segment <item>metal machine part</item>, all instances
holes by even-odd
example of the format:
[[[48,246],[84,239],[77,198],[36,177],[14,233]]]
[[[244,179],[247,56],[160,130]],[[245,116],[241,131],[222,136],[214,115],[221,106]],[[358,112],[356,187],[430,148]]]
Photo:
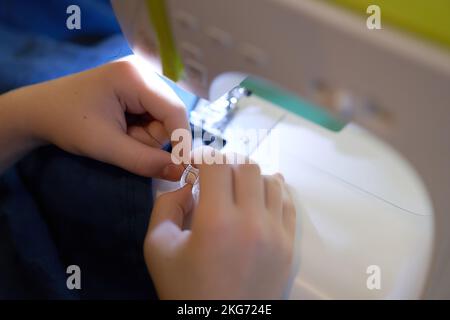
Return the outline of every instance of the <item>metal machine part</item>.
[[[251,92],[244,88],[238,86],[233,89],[214,102],[209,103],[209,102],[204,103],[200,102],[190,113],[190,121],[193,126],[199,127],[217,137],[223,138],[224,131],[238,109],[239,100],[243,97],[251,95]]]

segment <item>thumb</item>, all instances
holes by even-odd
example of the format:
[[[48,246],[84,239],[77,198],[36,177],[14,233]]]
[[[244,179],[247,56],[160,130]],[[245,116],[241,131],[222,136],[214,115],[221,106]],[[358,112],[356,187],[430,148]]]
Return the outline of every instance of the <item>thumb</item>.
[[[193,205],[192,190],[192,186],[188,184],[181,188],[175,191],[166,193],[158,197],[154,205],[146,238],[146,245],[150,245],[150,247],[160,249],[164,247],[176,245],[177,240],[182,233],[182,228],[184,219],[191,210]]]

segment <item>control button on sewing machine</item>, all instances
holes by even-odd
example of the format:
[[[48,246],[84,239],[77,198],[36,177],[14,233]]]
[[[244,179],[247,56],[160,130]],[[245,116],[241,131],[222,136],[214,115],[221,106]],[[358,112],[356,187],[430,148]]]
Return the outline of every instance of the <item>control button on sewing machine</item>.
[[[222,47],[227,48],[231,47],[232,45],[232,38],[230,34],[216,27],[209,27],[205,32],[208,38],[214,43]]]
[[[176,22],[183,28],[193,30],[197,30],[199,24],[197,18],[196,18],[192,15],[184,11],[180,11],[176,12],[174,17]]]
[[[267,64],[269,60],[268,55],[261,49],[250,44],[243,44],[239,49],[240,54],[244,57],[245,60],[250,63],[257,66],[263,66]]]
[[[190,79],[196,82],[202,86],[206,86],[207,84],[207,73],[206,69],[203,65],[198,62],[191,59],[186,59],[185,61],[185,65],[186,73]]]

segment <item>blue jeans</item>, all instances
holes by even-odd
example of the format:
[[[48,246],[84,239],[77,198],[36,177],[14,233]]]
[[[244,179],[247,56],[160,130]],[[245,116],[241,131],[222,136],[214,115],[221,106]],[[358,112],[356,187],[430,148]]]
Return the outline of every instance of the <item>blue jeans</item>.
[[[0,178],[0,298],[53,299],[145,299],[157,298],[143,258],[143,242],[152,206],[151,189],[151,179],[136,176],[118,168],[89,159],[72,155],[53,147],[44,147],[32,153]],[[78,265],[81,270],[81,290],[69,290],[66,285],[67,276],[66,270],[69,265]]]

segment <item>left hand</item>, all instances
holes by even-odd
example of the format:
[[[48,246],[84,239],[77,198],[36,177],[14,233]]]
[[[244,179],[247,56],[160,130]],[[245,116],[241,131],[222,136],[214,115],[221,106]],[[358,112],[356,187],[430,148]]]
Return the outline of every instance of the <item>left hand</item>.
[[[161,144],[168,142],[171,134],[175,129],[182,128],[189,130],[189,125],[184,105],[166,83],[155,74],[150,81],[145,81],[130,62],[121,61],[112,63],[87,71],[9,92],[2,97],[5,104],[4,114],[16,114],[16,132],[20,132],[21,136],[26,135],[39,145],[51,143],[71,153],[90,157],[122,168],[139,175],[174,180],[180,179],[184,166],[172,164],[170,153],[161,150]],[[128,121],[130,115],[139,121],[133,123]]]

